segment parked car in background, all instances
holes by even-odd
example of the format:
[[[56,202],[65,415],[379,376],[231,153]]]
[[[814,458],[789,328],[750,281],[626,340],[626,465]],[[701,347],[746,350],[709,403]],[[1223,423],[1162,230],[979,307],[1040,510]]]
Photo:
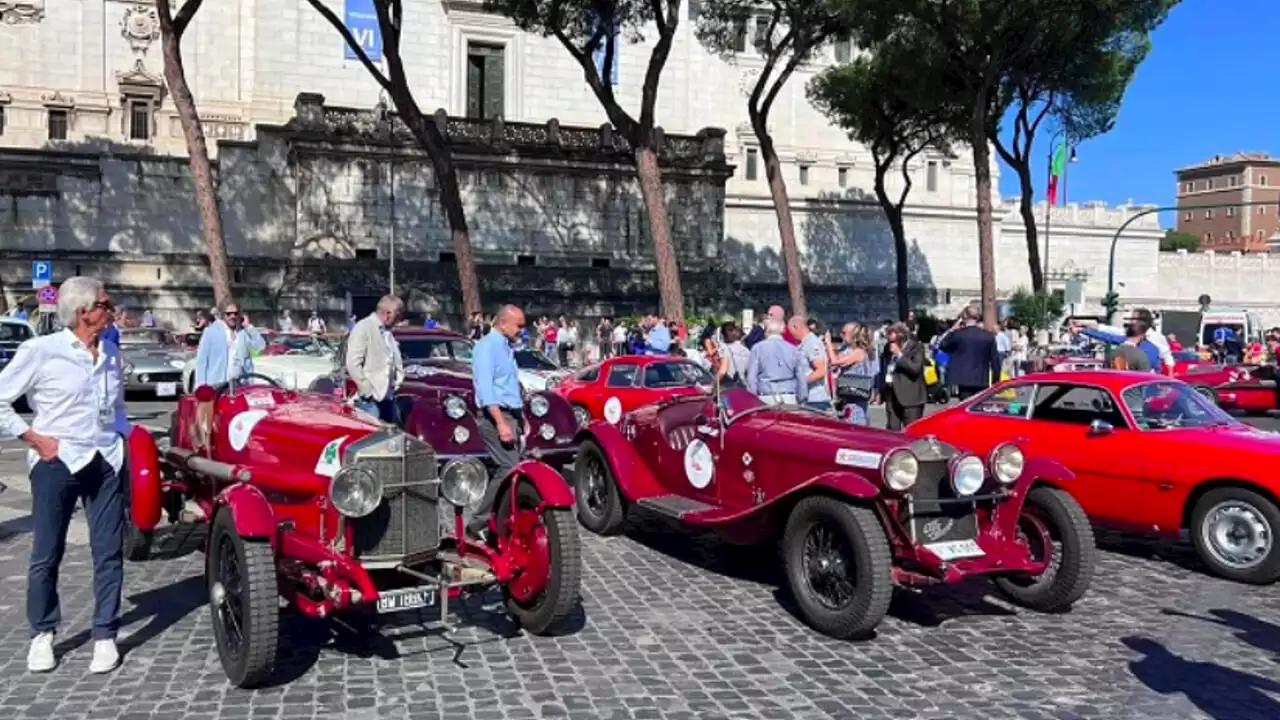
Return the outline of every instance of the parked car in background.
[[[7,316],[0,316],[0,369],[4,368],[16,353],[18,346],[27,340],[36,336],[35,328],[26,320]]]
[[[611,358],[570,375],[553,388],[554,392],[570,402],[580,425],[584,427],[595,419],[617,424],[624,414],[642,406],[673,396],[688,395],[707,395],[713,390],[714,378],[708,371],[693,361],[671,356],[626,355]]]
[[[964,443],[981,455],[1013,438],[1028,452],[1054,457],[1077,476],[1067,487],[1097,525],[1175,539],[1186,529],[1201,559],[1213,572],[1230,579],[1252,583],[1270,583],[1280,579],[1280,504],[1280,479],[1273,470],[1280,453],[1280,435],[1252,428],[1229,416],[1184,382],[1149,373],[1120,371],[1029,375],[1000,385],[964,403],[910,424],[908,434]]]
[[[404,364],[418,366],[420,374],[424,376],[434,369],[461,370],[465,366],[465,373],[470,373],[473,343],[468,337],[450,330],[440,328],[398,327],[392,331],[399,345]],[[514,352],[521,386],[527,392],[544,391],[558,383],[567,373],[542,353],[531,349],[522,349]]]
[[[1264,415],[1270,411],[1280,409],[1280,390],[1277,386],[1276,367],[1272,365],[1242,364],[1216,365],[1212,363],[1190,367],[1177,377],[1187,383],[1208,400],[1224,409],[1256,415]]]
[[[171,334],[165,330],[152,328],[122,328],[118,330],[121,355],[124,362],[125,388],[127,392],[150,392],[161,398],[176,397],[182,389],[182,374],[188,360],[194,357],[186,347],[173,342]]]
[[[522,387],[529,391],[543,391],[551,389],[569,375],[569,371],[563,369],[543,353],[533,349],[525,348],[514,351],[515,358]]]

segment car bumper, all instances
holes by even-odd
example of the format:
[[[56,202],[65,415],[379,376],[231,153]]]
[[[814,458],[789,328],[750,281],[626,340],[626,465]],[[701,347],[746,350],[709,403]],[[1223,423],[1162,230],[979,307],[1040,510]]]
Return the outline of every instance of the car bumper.
[[[1013,574],[1040,575],[1048,566],[1032,557],[1027,546],[1013,538],[1001,538],[987,532],[974,539],[984,555],[946,561],[927,546],[914,546],[906,551],[909,562],[894,569],[895,580],[901,585],[912,586],[922,586],[959,583],[971,577]]]
[[[169,394],[160,392],[169,388],[166,386],[172,386],[175,395],[182,390],[182,375],[181,371],[166,370],[153,373],[141,372],[136,372],[125,378],[125,390],[131,392],[155,392],[159,394]]]

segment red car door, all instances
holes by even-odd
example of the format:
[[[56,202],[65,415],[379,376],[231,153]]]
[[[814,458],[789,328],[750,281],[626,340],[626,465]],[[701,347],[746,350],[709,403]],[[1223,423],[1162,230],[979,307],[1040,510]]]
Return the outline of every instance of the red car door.
[[[593,405],[589,408],[594,419],[603,419],[615,425],[623,415],[643,403],[638,401],[637,393],[641,392],[636,388],[640,368],[636,363],[616,362],[609,366],[598,386]]]
[[[1035,454],[1059,461],[1077,475],[1067,489],[1080,503],[1092,520],[1106,526],[1145,531],[1151,530],[1139,507],[1153,501],[1157,486],[1147,462],[1148,458],[1140,431],[1131,427],[1116,398],[1106,388],[1066,382],[1037,384],[1031,416],[1031,427],[1026,445]]]

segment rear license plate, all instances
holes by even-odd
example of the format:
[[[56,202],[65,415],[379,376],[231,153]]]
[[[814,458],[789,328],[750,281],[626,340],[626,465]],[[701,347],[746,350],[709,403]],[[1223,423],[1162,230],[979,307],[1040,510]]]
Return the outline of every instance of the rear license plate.
[[[155,386],[156,395],[160,397],[171,397],[177,395],[177,383],[171,382],[165,383],[157,383]]]
[[[388,613],[434,606],[439,589],[407,588],[405,589],[391,590],[380,592],[376,608],[378,613]]]
[[[924,547],[932,552],[944,561],[949,561],[959,559],[984,556],[985,553],[974,540],[960,540],[926,545]]]

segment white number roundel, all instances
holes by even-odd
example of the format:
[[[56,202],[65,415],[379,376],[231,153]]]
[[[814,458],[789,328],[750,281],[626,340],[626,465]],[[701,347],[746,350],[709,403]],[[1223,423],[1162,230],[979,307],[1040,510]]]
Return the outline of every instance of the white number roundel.
[[[691,485],[698,489],[704,489],[711,483],[714,472],[714,459],[710,449],[705,442],[700,439],[695,439],[687,447],[684,454],[684,469]]]
[[[611,397],[606,402],[604,406],[604,416],[607,421],[612,424],[617,424],[621,418],[622,414],[622,408],[620,400],[616,397]]]
[[[263,410],[254,410],[237,414],[231,422],[228,429],[228,439],[232,448],[237,451],[244,450],[253,429],[263,418],[267,416],[268,412]]]

